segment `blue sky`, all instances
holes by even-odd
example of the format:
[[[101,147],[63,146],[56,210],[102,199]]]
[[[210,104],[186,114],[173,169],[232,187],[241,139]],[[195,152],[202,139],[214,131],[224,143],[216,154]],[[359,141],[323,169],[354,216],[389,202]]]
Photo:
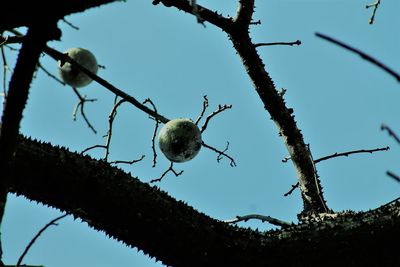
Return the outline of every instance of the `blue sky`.
[[[293,222],[303,206],[298,190],[288,197],[283,196],[297,180],[292,163],[281,163],[287,153],[274,124],[266,112],[227,37],[222,31],[206,23],[206,28],[196,23],[195,17],[161,5],[153,6],[150,0],[111,4],[66,18],[81,29],[76,31],[64,23],[58,23],[63,32],[62,41],[49,44],[62,52],[71,47],[82,47],[92,51],[100,64],[107,67],[97,73],[119,88],[140,100],[151,98],[160,113],[169,118],[185,117],[196,119],[201,110],[203,95],[207,95],[210,103],[209,113],[214,111],[218,104],[232,104],[233,108],[214,118],[203,136],[204,142],[219,148],[230,142],[229,154],[235,158],[238,166],[232,169],[226,159],[216,163],[216,154],[203,148],[199,155],[190,162],[176,165],[177,170],[184,170],[184,174],[177,178],[170,175],[157,185],[174,197],[217,219],[230,219],[237,215],[256,213],[268,215]],[[364,8],[370,1],[257,1],[254,19],[263,23],[252,27],[251,32],[254,42],[302,41],[302,45],[294,47],[280,46],[258,48],[259,52],[277,88],[287,88],[286,99],[288,106],[294,108],[296,118],[305,138],[316,158],[343,151],[391,146],[391,151],[357,155],[322,162],[317,165],[329,207],[337,211],[348,209],[368,211],[399,196],[400,185],[384,174],[389,169],[400,174],[398,163],[400,148],[385,132],[380,131],[380,123],[386,123],[400,134],[399,113],[400,87],[396,80],[359,57],[314,36],[317,31],[337,38],[374,56],[395,70],[400,71],[400,38],[394,30],[400,26],[400,2],[383,0],[373,25],[367,24],[372,11]],[[104,143],[102,136],[107,130],[107,117],[112,107],[113,95],[94,82],[80,91],[99,101],[85,105],[87,115],[99,133],[95,135],[89,130],[80,116],[76,122],[72,121],[71,114],[77,99],[72,90],[57,83],[40,71],[33,83],[28,105],[25,111],[21,131],[25,135],[80,151],[90,146]],[[25,259],[26,264],[41,264],[47,267],[88,266],[163,266],[90,228],[86,224],[68,217],[42,235]],[[115,125],[111,151],[111,159],[131,160],[145,154],[145,160],[132,166],[120,166],[145,182],[157,177],[168,167],[169,162],[159,153],[157,167],[152,169],[151,138],[154,122],[144,113],[127,104],[119,110]],[[61,213],[10,194],[2,229],[5,264],[15,264],[26,245],[41,227]],[[199,1],[198,3],[232,16],[236,9],[236,1]],[[50,72],[57,73],[56,62],[44,55],[40,61]],[[269,225],[249,221],[241,226],[270,230]],[[9,63],[13,67],[16,52],[7,51]],[[91,151],[93,157],[102,158],[103,150]]]

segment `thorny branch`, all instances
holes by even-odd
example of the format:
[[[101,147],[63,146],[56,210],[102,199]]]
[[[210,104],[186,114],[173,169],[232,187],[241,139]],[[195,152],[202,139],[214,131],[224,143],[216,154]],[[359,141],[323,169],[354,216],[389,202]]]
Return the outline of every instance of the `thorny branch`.
[[[375,17],[376,13],[377,10],[381,2],[381,0],[377,0],[377,1],[371,4],[367,5],[366,4],[366,9],[368,9],[372,7],[373,7],[373,11],[369,21],[369,24],[373,24],[374,22]]]
[[[330,155],[314,160],[314,163],[318,163],[322,161],[327,160],[332,158],[344,156],[347,157],[352,154],[365,153],[369,153],[371,154],[375,152],[382,151],[387,151],[391,148],[388,146],[385,147],[373,149],[364,149],[351,151],[339,153],[337,152],[331,155]]]
[[[236,216],[236,218],[235,219],[227,220],[223,221],[226,223],[237,223],[243,221],[245,222],[251,219],[255,219],[260,220],[263,222],[267,222],[274,225],[282,227],[289,227],[293,225],[294,224],[290,223],[274,218],[270,216],[254,214],[249,214],[251,215],[240,216]]]
[[[96,99],[88,99],[87,100],[86,95],[82,96],[81,95],[75,87],[72,87],[73,90],[79,99],[79,101],[74,108],[72,116],[74,121],[76,121],[78,108],[79,109],[81,114],[89,128],[96,134],[97,132],[93,126],[90,122],[85,113],[84,108],[84,104],[87,102],[93,102],[98,100]]]
[[[347,157],[353,154],[365,153],[369,153],[371,154],[375,152],[383,151],[387,151],[391,148],[389,146],[385,146],[387,147],[372,149],[366,149],[356,150],[339,153],[337,152],[333,154],[314,160],[315,165],[316,164],[322,161],[334,158],[343,156]],[[291,194],[299,185],[299,183],[294,184],[296,185],[292,185],[292,187],[288,192],[283,195],[286,196],[287,196]],[[286,162],[287,160],[286,161],[282,160],[282,162]]]
[[[160,182],[166,175],[167,174],[170,172],[171,172],[177,177],[181,175],[184,171],[182,170],[178,172],[173,168],[173,162],[171,162],[170,166],[159,178],[153,179],[149,182],[151,183]]]
[[[25,249],[19,258],[18,263],[17,261],[16,267],[17,267],[21,266],[22,267],[21,264],[24,258],[32,246],[40,236],[43,232],[51,226],[53,225],[57,226],[56,222],[62,219],[68,215],[69,214],[65,214],[63,215],[58,217],[52,220],[48,223],[41,229],[38,232],[32,239],[26,247]]]
[[[335,44],[358,55],[365,60],[375,65],[386,72],[392,76],[399,82],[400,82],[400,74],[399,74],[387,66],[371,56],[365,53],[358,49],[352,47],[344,43],[326,35],[319,33],[315,33],[316,36],[330,42]]]

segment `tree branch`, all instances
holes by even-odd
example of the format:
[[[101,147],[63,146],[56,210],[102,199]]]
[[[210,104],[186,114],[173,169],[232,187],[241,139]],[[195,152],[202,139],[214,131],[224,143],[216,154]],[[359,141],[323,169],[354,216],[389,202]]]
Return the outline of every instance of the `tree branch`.
[[[22,114],[28,99],[30,84],[38,63],[40,55],[47,41],[53,39],[60,39],[61,33],[57,27],[55,20],[48,18],[47,24],[39,24],[29,28],[21,49],[19,53],[16,65],[9,84],[9,89],[1,121],[0,134],[0,169],[3,174],[0,180],[0,224],[3,217],[9,181],[7,179],[9,170],[16,144],[21,120],[22,120]],[[2,256],[0,252],[0,258]]]
[[[12,192],[70,213],[86,222],[92,227],[130,246],[138,248],[168,266],[245,266],[322,266],[339,266],[382,265],[382,259],[386,259],[391,266],[398,266],[400,262],[397,246],[392,246],[393,237],[400,235],[400,202],[395,202],[371,211],[359,213],[346,213],[324,219],[263,233],[233,226],[213,219],[174,199],[156,187],[152,187],[102,161],[98,161],[60,148],[21,137],[16,154],[13,171],[10,179]]]
[[[386,72],[392,76],[399,82],[400,82],[400,74],[399,74],[387,66],[376,59],[361,51],[333,38],[323,34],[319,33],[315,33],[316,36],[330,42],[335,44],[358,55],[365,60],[375,65]]]

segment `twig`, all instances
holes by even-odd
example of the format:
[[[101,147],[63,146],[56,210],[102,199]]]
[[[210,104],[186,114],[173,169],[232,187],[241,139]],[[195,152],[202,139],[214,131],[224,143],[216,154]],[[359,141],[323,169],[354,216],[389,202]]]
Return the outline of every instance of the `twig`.
[[[251,215],[240,216],[236,216],[236,218],[235,219],[227,220],[223,221],[226,223],[235,223],[243,221],[245,222],[251,219],[255,219],[260,220],[263,222],[267,222],[274,225],[284,227],[288,227],[292,226],[292,224],[288,222],[283,221],[272,217],[270,216],[261,215],[253,214],[249,214]]]
[[[43,66],[39,61],[38,66],[39,68],[45,72],[48,76],[64,86],[67,84],[60,79],[51,73],[45,68]]]
[[[105,150],[106,146],[104,145],[95,145],[90,147],[89,147],[80,152],[81,156],[82,155],[88,151],[96,148],[104,148]]]
[[[332,158],[344,156],[347,157],[352,154],[363,153],[371,153],[381,151],[387,151],[391,148],[388,146],[387,147],[372,149],[364,149],[351,151],[339,153],[336,152],[336,153],[314,160],[314,163],[318,163],[322,161],[327,160]]]
[[[156,165],[156,161],[157,155],[155,147],[155,140],[157,132],[159,125],[159,121],[157,120],[155,120],[155,126],[154,128],[151,142],[152,142],[153,159],[153,163],[152,167],[154,168]],[[143,103],[143,104],[150,103],[152,106],[155,113],[158,113],[155,105],[152,101],[151,99],[147,98]]]
[[[360,57],[369,62],[375,65],[397,79],[398,82],[400,82],[400,75],[376,59],[361,51],[346,44],[335,39],[320,33],[315,33],[316,36],[326,40],[335,44],[341,47],[359,55]]]
[[[232,157],[225,153],[227,150],[229,145],[229,141],[227,147],[226,146],[225,150],[221,151],[215,148],[208,145],[202,141],[202,146],[203,146],[217,153],[218,154],[217,159],[218,163],[222,158],[223,155],[229,159],[230,159],[230,165],[231,167],[235,167],[237,166],[235,161]]]
[[[258,47],[265,46],[282,45],[287,45],[292,46],[297,45],[301,45],[301,41],[299,40],[297,40],[293,42],[279,42],[263,43],[258,43],[253,46]]]
[[[386,174],[390,177],[394,179],[396,181],[400,183],[400,177],[397,175],[389,171],[387,171]]]
[[[206,129],[210,120],[216,115],[224,111],[224,110],[231,109],[232,107],[232,105],[226,105],[226,104],[222,106],[220,105],[218,105],[218,109],[210,114],[206,119],[205,122],[201,128],[201,133],[203,133]]]
[[[72,24],[72,23],[68,21],[64,18],[63,17],[62,21],[72,28],[76,30],[79,30],[79,27],[76,26]]]
[[[366,5],[366,9],[373,7],[373,12],[369,21],[369,24],[373,24],[374,22],[375,17],[376,13],[377,10],[381,2],[381,0],[377,0],[376,2],[372,4]]]
[[[55,223],[68,215],[69,214],[65,214],[63,215],[58,217],[52,220],[48,223],[41,229],[40,230],[29,243],[19,258],[18,263],[17,261],[16,267],[22,266],[21,265],[22,261],[25,256],[28,252],[29,250],[41,234],[49,227],[53,225],[58,225]]]
[[[109,115],[109,128],[106,135],[107,139],[106,138],[105,151],[104,160],[107,161],[108,161],[109,151],[110,144],[112,136],[113,123],[115,118],[117,114],[117,110],[119,106],[125,102],[127,101],[123,99],[119,99],[121,100],[117,101],[117,97],[116,96],[114,105]]]
[[[384,130],[386,130],[388,132],[389,136],[393,137],[394,138],[396,142],[400,144],[400,139],[396,134],[390,127],[385,124],[382,124],[381,127],[382,132]]]
[[[82,116],[90,129],[96,134],[97,134],[97,132],[88,119],[84,111],[84,104],[87,102],[93,102],[98,100],[96,99],[87,99],[85,94],[83,98],[75,87],[72,87],[73,90],[79,99],[79,101],[75,107],[72,115],[74,121],[76,121],[77,113],[78,109],[79,109]]]
[[[142,155],[139,159],[128,161],[119,160],[108,162],[111,164],[129,164],[131,165],[138,162],[142,161],[145,157],[145,155]]]
[[[281,161],[284,163],[288,162],[291,158],[290,156],[285,156],[287,157],[284,157]]]
[[[297,184],[292,185],[292,188],[286,193],[283,195],[286,197],[293,193],[294,190],[299,187],[299,182],[295,183]]]
[[[158,178],[151,180],[150,183],[159,182],[165,177],[168,172],[173,172],[176,177],[180,176],[184,171],[182,169],[180,172],[176,172],[173,168],[173,162],[171,162],[170,167]]]
[[[203,117],[206,110],[209,105],[207,95],[204,95],[203,97],[204,99],[203,104],[203,108],[198,118],[195,123],[197,126],[198,124]]]

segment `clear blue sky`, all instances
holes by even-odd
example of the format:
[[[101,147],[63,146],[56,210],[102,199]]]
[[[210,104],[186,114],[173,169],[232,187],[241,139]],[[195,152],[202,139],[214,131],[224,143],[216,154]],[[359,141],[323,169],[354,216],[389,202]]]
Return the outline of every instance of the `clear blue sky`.
[[[174,197],[217,219],[230,219],[237,215],[256,213],[268,215],[293,222],[303,206],[298,190],[288,197],[283,196],[297,180],[291,162],[284,164],[280,160],[288,155],[274,124],[269,118],[227,37],[222,31],[207,23],[206,29],[197,23],[194,17],[161,5],[153,6],[149,0],[112,4],[67,17],[69,21],[81,28],[78,32],[61,21],[59,25],[63,31],[62,42],[51,42],[51,46],[62,51],[72,47],[81,47],[91,50],[106,69],[99,70],[99,75],[140,100],[151,97],[160,113],[170,118],[186,117],[196,119],[201,109],[203,95],[207,95],[210,101],[209,112],[214,111],[218,104],[232,104],[234,108],[213,119],[203,137],[206,143],[222,149],[228,140],[230,144],[229,152],[236,160],[238,166],[232,169],[226,159],[217,164],[215,154],[205,149],[193,160],[175,167],[186,172],[180,177],[169,176],[157,185]],[[263,47],[258,50],[278,88],[287,88],[286,103],[294,109],[297,121],[316,158],[337,152],[391,146],[391,151],[359,155],[322,162],[317,165],[329,207],[338,211],[346,209],[365,210],[376,207],[399,196],[400,185],[386,176],[385,171],[391,170],[400,174],[399,160],[400,148],[385,132],[380,132],[380,124],[385,122],[400,134],[399,115],[400,85],[396,80],[357,56],[315,37],[316,31],[333,36],[374,56],[394,69],[400,71],[400,38],[396,31],[400,25],[400,2],[383,0],[373,25],[367,24],[372,11],[364,8],[371,1],[294,1],[258,1],[254,19],[263,21],[261,25],[251,27],[251,32],[254,42],[294,41],[300,39],[303,44],[298,47]],[[70,117],[77,99],[72,90],[57,83],[40,71],[32,85],[28,106],[24,114],[21,131],[25,135],[80,151],[92,145],[103,143],[102,135],[107,131],[107,117],[112,105],[113,97],[107,90],[94,83],[80,91],[90,97],[97,98],[99,102],[86,104],[86,113],[99,132],[96,136],[89,130],[81,117],[74,123]],[[26,264],[41,264],[49,267],[162,266],[152,260],[76,220],[67,217],[56,227],[51,228],[38,240],[25,259]],[[126,104],[120,109],[115,125],[110,159],[134,159],[143,154],[147,156],[145,160],[133,166],[120,166],[145,182],[159,176],[169,164],[159,152],[157,168],[152,168],[150,145],[153,123],[146,114]],[[26,245],[41,227],[61,213],[10,194],[2,229],[5,264],[15,264]],[[236,9],[236,1],[199,1],[198,3],[233,16]],[[56,62],[45,55],[40,61],[50,72],[57,73]],[[257,222],[241,223],[245,227],[267,229],[271,227]],[[14,64],[15,52],[7,51],[10,65]],[[104,151],[92,151],[94,157],[102,157]]]

